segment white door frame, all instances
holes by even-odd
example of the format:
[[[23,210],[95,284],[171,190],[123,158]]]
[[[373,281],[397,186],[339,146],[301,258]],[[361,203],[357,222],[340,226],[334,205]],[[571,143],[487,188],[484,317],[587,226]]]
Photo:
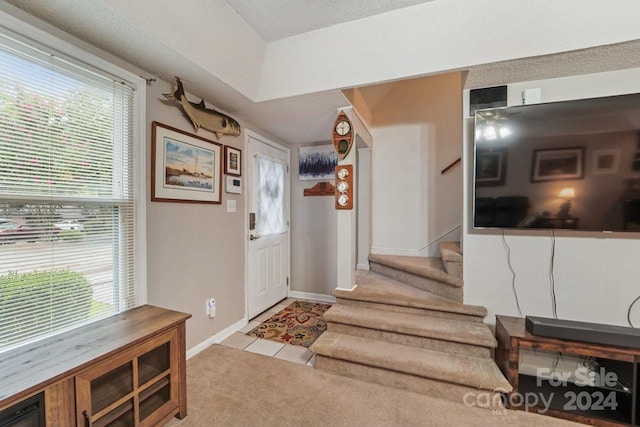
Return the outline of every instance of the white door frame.
[[[283,151],[286,152],[288,168],[290,167],[291,155],[289,148],[281,144],[275,142],[245,127],[244,132],[245,136],[244,145],[244,157],[243,166],[244,174],[243,178],[244,182],[243,188],[245,209],[244,216],[244,234],[244,295],[245,309],[244,318],[247,323],[249,320],[248,298],[249,288],[249,278],[248,271],[249,265],[248,261],[249,249],[249,213],[250,213],[248,184],[248,151],[249,137],[254,139]],[[288,259],[286,275],[288,279],[287,288],[287,298],[291,288],[290,284],[291,270],[291,229],[290,218],[291,194],[290,171],[286,175],[288,191],[285,209],[285,213],[288,225],[288,251],[287,255]]]

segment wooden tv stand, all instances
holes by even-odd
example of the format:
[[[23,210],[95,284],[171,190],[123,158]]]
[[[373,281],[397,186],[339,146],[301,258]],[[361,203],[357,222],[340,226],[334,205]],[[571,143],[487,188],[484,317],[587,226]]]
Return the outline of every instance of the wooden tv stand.
[[[522,409],[596,426],[640,426],[640,350],[535,336],[526,331],[524,318],[496,316],[496,336],[498,343],[495,356],[496,362],[513,387],[513,391],[506,396],[510,409]],[[530,402],[541,396],[551,403],[547,411],[540,405],[527,407],[518,400],[521,396],[530,398]],[[549,359],[553,361],[551,369],[545,362],[538,365],[529,362]],[[579,371],[572,371],[568,366],[578,367]],[[526,364],[524,354],[530,357]],[[587,374],[594,376],[587,381]]]
[[[192,315],[145,305],[70,331],[32,343],[4,353],[0,359],[2,382],[0,389],[0,411],[39,393],[44,393],[45,417],[47,426],[92,426],[97,427],[109,425],[138,426],[151,426],[162,425],[175,416],[181,418],[186,417],[186,370],[185,321]]]

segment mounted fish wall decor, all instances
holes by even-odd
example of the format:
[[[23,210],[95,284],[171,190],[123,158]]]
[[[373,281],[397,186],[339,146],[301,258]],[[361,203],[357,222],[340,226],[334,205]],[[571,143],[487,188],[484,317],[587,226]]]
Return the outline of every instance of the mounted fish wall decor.
[[[239,136],[241,131],[239,123],[232,118],[213,109],[206,108],[203,98],[198,104],[189,101],[186,98],[182,83],[178,77],[176,77],[177,84],[177,88],[174,93],[162,94],[168,99],[175,99],[179,101],[183,110],[190,119],[196,131],[201,127],[215,133],[218,139],[223,135]]]

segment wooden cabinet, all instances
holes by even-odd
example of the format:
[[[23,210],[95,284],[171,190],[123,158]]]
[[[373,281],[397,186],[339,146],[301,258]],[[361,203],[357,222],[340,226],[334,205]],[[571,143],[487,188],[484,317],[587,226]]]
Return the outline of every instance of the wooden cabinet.
[[[640,350],[534,336],[526,331],[524,319],[507,316],[496,316],[496,336],[498,343],[496,351],[496,362],[513,387],[513,391],[505,399],[510,408],[527,410],[596,426],[640,426]]]
[[[75,380],[76,390],[77,421],[79,426],[91,425],[96,427],[113,426],[155,426],[171,418],[179,407],[178,376],[178,367],[179,359],[177,330],[173,329],[158,336],[115,357],[111,358],[76,375]]]
[[[186,396],[185,321],[190,315],[150,306],[142,306],[72,331],[8,352],[7,357],[0,362],[0,371],[9,373],[2,383],[7,385],[5,396],[0,393],[0,409],[44,391],[46,422],[51,426],[106,427],[151,426],[162,425],[174,416],[182,418],[186,415]]]

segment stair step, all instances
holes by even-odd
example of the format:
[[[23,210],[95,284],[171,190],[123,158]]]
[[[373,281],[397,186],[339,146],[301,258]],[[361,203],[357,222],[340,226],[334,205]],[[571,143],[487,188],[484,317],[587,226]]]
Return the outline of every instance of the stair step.
[[[455,262],[443,261],[445,270],[448,274],[455,277],[462,278],[463,276],[463,264],[458,262]]]
[[[325,332],[311,347],[311,349],[320,359],[325,358],[336,359],[356,364],[429,380],[477,389],[492,391],[498,390],[508,392],[512,390],[511,386],[491,359],[408,346],[329,332]],[[328,361],[324,359],[319,368]]]
[[[447,274],[444,270],[444,265],[440,258],[430,258],[382,255],[369,255],[371,271],[419,289],[425,290],[435,294],[461,303],[463,300],[463,279]]]
[[[456,242],[444,242],[439,244],[439,248],[442,256],[442,261],[444,266],[444,270],[450,275],[455,277],[462,278],[463,276],[463,258],[460,249],[460,244]]]
[[[370,254],[369,261],[409,273],[418,276],[439,281],[458,288],[464,286],[464,281],[458,277],[453,277],[446,272],[440,258],[433,258],[412,256],[390,255],[384,255]]]
[[[464,304],[397,281],[370,271],[356,270],[356,281],[357,287],[351,291],[337,289],[332,292],[337,299],[338,303],[348,305],[372,308],[389,311],[423,315],[476,322],[482,322],[487,315],[487,311],[485,307]]]
[[[488,326],[482,323],[473,323],[465,321],[437,318],[405,313],[396,313],[368,308],[361,308],[336,304],[323,315],[328,324],[328,331],[405,345],[476,356],[477,357],[490,357],[492,348],[497,348],[497,342]]]
[[[353,379],[394,388],[454,402],[458,405],[471,399],[474,405],[479,408],[495,410],[502,414],[505,410],[500,391],[480,390],[468,386],[450,383],[385,369],[361,364],[354,362],[327,357],[317,354],[315,358],[315,369]]]
[[[376,329],[371,329],[355,325],[336,323],[327,323],[327,331],[339,334],[348,335],[375,340],[415,347],[430,349],[445,352],[470,355],[477,357],[491,358],[491,348],[462,343],[447,341],[426,337],[411,335]]]
[[[460,242],[443,242],[439,244],[439,248],[441,255],[443,261],[463,263],[463,256],[460,249]]]
[[[371,254],[368,261],[378,264],[428,279],[432,279],[454,287],[461,287],[465,284],[461,278],[451,276],[444,271],[444,266],[440,258],[419,257],[405,256]]]

